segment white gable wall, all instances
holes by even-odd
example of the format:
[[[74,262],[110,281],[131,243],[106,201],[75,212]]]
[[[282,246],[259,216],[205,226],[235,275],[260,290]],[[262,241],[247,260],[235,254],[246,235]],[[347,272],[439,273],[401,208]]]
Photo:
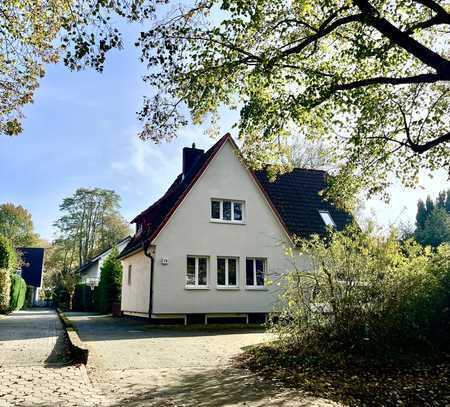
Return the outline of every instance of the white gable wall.
[[[148,316],[150,291],[150,268],[151,262],[149,258],[145,256],[144,252],[141,251],[122,260],[123,269],[122,280],[121,311],[132,314],[145,314],[142,316]],[[131,264],[131,282],[128,281],[128,271]]]
[[[156,247],[155,260],[154,293],[153,314],[266,312],[270,312],[277,299],[275,284],[262,291],[245,289],[245,261],[247,257],[266,257],[269,274],[276,275],[290,269],[290,262],[285,256],[281,243],[289,241],[287,235],[252,177],[236,155],[231,143],[227,141],[157,237],[153,243]],[[245,201],[245,225],[210,222],[210,206],[211,198],[218,198]],[[205,290],[185,288],[187,255],[209,256],[209,289]],[[239,257],[239,290],[221,290],[216,288],[217,278],[217,256]],[[160,264],[163,257],[169,261],[167,265]]]

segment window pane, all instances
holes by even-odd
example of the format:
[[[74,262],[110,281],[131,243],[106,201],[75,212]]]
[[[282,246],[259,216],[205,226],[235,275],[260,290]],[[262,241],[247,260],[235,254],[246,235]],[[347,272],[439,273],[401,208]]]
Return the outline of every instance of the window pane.
[[[225,259],[223,258],[218,258],[217,261],[217,284],[220,285],[225,285]]]
[[[223,220],[231,220],[231,201],[223,201]]]
[[[234,220],[237,221],[241,221],[242,219],[242,203],[236,202],[235,201],[233,205],[234,211]]]
[[[335,226],[335,224],[329,212],[325,211],[320,211],[319,213],[322,219],[326,226]]]
[[[255,260],[256,264],[256,285],[261,286],[265,285],[264,284],[264,261],[260,259],[257,259]]]
[[[220,201],[211,201],[211,218],[214,219],[220,219]]]
[[[187,268],[186,281],[186,285],[195,285],[195,258],[193,257],[188,257],[187,260]]]
[[[236,286],[237,284],[237,259],[228,259],[228,285],[232,286]]]
[[[253,260],[251,259],[247,259],[246,262],[246,284],[247,286],[251,286],[254,285],[253,266]]]
[[[207,259],[205,258],[199,258],[198,261],[198,268],[199,266],[198,273],[198,285],[207,285]]]

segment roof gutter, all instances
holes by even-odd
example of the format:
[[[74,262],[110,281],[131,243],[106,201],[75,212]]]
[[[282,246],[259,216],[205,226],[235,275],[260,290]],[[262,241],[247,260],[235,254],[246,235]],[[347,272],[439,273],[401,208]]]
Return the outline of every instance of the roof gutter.
[[[143,248],[145,256],[149,258],[151,263],[150,268],[150,279],[149,296],[150,294],[149,303],[149,317],[151,320],[151,318],[153,311],[153,289],[154,283],[153,285],[154,277],[154,258],[148,251],[148,250],[150,246],[150,242],[148,240],[143,243]]]

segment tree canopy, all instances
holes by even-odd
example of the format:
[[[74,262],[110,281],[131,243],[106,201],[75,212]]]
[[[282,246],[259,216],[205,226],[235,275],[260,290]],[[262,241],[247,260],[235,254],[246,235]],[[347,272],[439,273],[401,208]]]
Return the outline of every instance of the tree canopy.
[[[58,237],[55,243],[61,250],[55,250],[54,259],[61,265],[60,270],[69,270],[79,267],[99,252],[111,246],[129,234],[129,227],[118,211],[120,198],[114,191],[97,188],[92,189],[80,188],[70,197],[65,198],[60,206],[60,210],[64,213],[55,223],[58,233]]]
[[[35,233],[31,214],[25,208],[20,205],[15,205],[11,203],[5,203],[0,205],[0,235],[2,235],[9,239],[15,247],[28,246],[33,246],[39,243],[39,236]]]
[[[280,172],[290,168],[290,136],[299,134],[313,141],[327,141],[334,148],[333,155],[341,169],[330,190],[348,197],[363,186],[371,193],[384,193],[390,174],[394,174],[409,186],[415,185],[420,168],[429,171],[450,165],[449,93],[450,67],[448,52],[450,17],[448,6],[444,0],[306,0],[298,1],[276,0],[190,0],[179,4],[172,1],[116,0],[109,2],[90,0],[48,1],[43,9],[30,0],[19,2],[8,0],[1,5],[0,22],[3,48],[0,53],[1,119],[0,133],[17,134],[20,130],[20,106],[30,101],[45,62],[53,62],[60,54],[71,70],[89,66],[102,70],[107,50],[122,45],[118,23],[120,19],[146,22],[150,28],[142,31],[136,44],[142,51],[141,59],[149,69],[144,79],[154,90],[154,95],[146,98],[139,116],[143,126],[140,136],[157,142],[175,137],[179,129],[191,121],[196,124],[209,120],[214,127],[222,107],[239,110],[238,129],[245,157],[256,169],[269,161],[279,164]]]

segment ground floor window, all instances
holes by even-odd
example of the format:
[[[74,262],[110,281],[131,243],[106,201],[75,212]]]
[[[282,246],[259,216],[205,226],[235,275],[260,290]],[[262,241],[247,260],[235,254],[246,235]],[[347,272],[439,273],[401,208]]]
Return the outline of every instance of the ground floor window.
[[[208,283],[208,258],[199,256],[187,256],[186,286],[191,287],[206,287]]]
[[[238,258],[217,257],[217,286],[222,287],[238,287]]]
[[[260,258],[246,258],[246,287],[262,287],[265,285],[266,263],[266,259]]]

